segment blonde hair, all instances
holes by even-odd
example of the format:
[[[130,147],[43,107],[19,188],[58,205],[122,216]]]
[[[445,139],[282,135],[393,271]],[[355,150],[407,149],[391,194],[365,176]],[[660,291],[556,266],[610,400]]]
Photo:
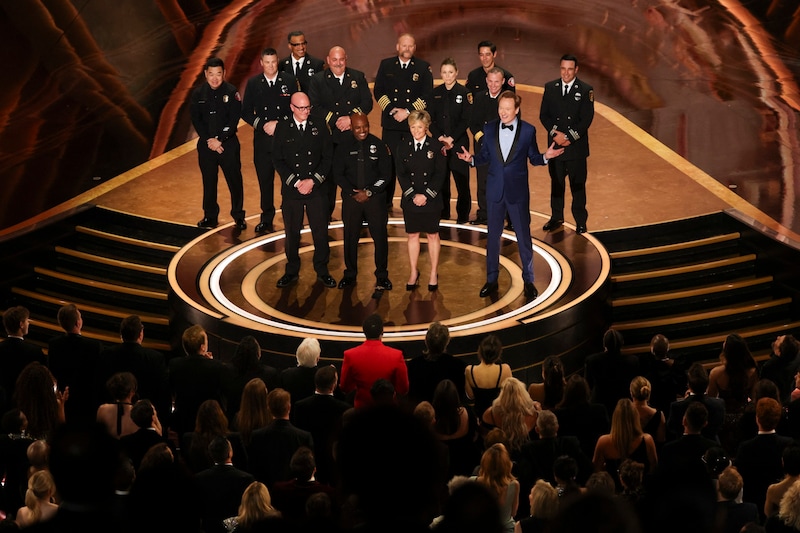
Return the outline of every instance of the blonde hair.
[[[558,510],[559,499],[558,498],[558,491],[551,485],[543,479],[538,479],[531,490],[531,504],[530,515],[544,519],[550,519],[554,517]]]
[[[642,376],[637,376],[630,382],[630,394],[633,399],[639,401],[648,401],[651,395],[652,387],[648,379]]]
[[[281,513],[271,505],[271,496],[265,484],[254,480],[244,491],[239,508],[237,519],[238,524],[245,527],[249,526],[265,518],[281,516]]]
[[[522,382],[516,378],[510,377],[502,384],[500,393],[491,406],[502,418],[500,426],[506,436],[506,442],[511,450],[521,449],[523,444],[529,440],[529,431],[524,417],[535,415],[534,403]]]
[[[423,110],[414,110],[410,112],[406,122],[410,125],[417,122],[421,122],[426,126],[426,130],[430,126],[432,121],[430,115],[427,111]]]
[[[304,339],[298,347],[296,351],[296,358],[299,365],[305,367],[312,368],[318,365],[321,353],[321,348],[319,342],[316,338],[310,337]]]
[[[512,473],[512,469],[513,465],[507,450],[505,446],[499,442],[490,447],[483,453],[480,463],[480,472],[477,478],[478,481],[489,487],[492,492],[497,496],[499,504],[504,506],[507,487],[516,479]]]
[[[622,459],[628,457],[628,450],[632,442],[643,434],[639,417],[630,399],[623,398],[619,400],[612,416],[610,435],[611,441]]]
[[[55,492],[55,483],[49,471],[45,470],[41,470],[34,473],[28,480],[28,487],[25,496],[25,505],[31,512],[31,517],[30,522],[35,523],[40,520],[42,512],[40,504],[41,500],[49,499]]]
[[[791,485],[782,498],[780,502],[778,516],[785,525],[796,530],[800,529],[800,483],[796,482]]]

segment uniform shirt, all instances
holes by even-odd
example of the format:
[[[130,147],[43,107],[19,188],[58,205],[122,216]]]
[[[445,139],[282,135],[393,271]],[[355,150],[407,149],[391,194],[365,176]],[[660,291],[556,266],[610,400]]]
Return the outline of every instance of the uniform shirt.
[[[319,72],[311,79],[309,90],[309,98],[313,107],[312,112],[327,124],[334,143],[338,143],[346,137],[352,137],[352,132],[348,131],[341,132],[336,126],[336,122],[340,116],[347,116],[353,113],[369,114],[373,107],[373,100],[364,73],[354,69],[346,68],[341,83],[330,70]]]
[[[254,128],[255,135],[266,135],[263,129],[264,124],[273,120],[287,120],[291,116],[290,103],[291,95],[298,91],[297,79],[291,74],[283,72],[278,72],[275,82],[271,88],[265,75],[261,73],[250,78],[247,83],[242,104],[242,118]]]
[[[307,54],[301,59],[300,72],[295,75],[295,64],[298,60],[291,55],[282,59],[279,63],[279,71],[290,73],[297,79],[300,90],[307,93],[309,91],[310,79],[317,73],[322,71],[324,67],[324,62]]]
[[[484,125],[498,118],[498,100],[499,94],[495,97],[490,96],[487,88],[481,92],[474,95],[474,98],[470,120],[470,130],[476,143],[480,141],[483,135],[483,129]]]
[[[470,71],[468,75],[466,85],[467,89],[474,94],[480,92],[487,90],[486,79],[487,74],[483,67],[480,66]],[[504,78],[505,80],[502,87],[501,92],[507,90],[515,91],[515,82],[513,74],[498,65],[494,65],[503,71]]]
[[[467,134],[472,108],[472,96],[463,85],[457,83],[449,90],[442,84],[436,87],[433,91],[428,110],[431,116],[432,122],[430,129],[433,137],[438,139],[442,135],[454,138],[454,149],[460,152],[460,146],[469,146]]]
[[[388,113],[394,108],[406,109],[409,111],[426,109],[428,100],[433,89],[433,78],[429,63],[413,56],[406,69],[402,69],[399,57],[395,56],[381,60],[376,77],[373,90],[375,98],[382,110],[381,119],[381,127],[386,130],[408,131],[407,121],[398,122]]]
[[[368,189],[374,194],[384,192],[392,170],[391,154],[384,142],[374,135],[369,134],[365,140],[360,141],[351,135],[336,147],[332,173],[336,183],[342,190],[342,196],[352,196],[354,189]],[[359,184],[358,168],[360,156],[364,158],[364,185]]]
[[[195,88],[192,94],[190,104],[190,112],[192,123],[199,136],[199,143],[205,144],[208,139],[215,138],[222,142],[236,135],[237,126],[242,114],[241,98],[236,87],[230,83],[224,81],[219,88],[213,90],[206,81]]]
[[[396,156],[396,164],[397,178],[402,191],[405,206],[412,206],[411,201],[416,194],[424,194],[428,199],[427,205],[420,207],[413,205],[412,209],[423,212],[440,210],[442,205],[440,193],[447,175],[447,161],[441,152],[442,143],[431,137],[424,137],[421,149],[416,151],[416,141],[412,138],[398,146],[398,152]]]
[[[540,120],[545,128],[549,133],[550,138],[554,137],[557,131],[567,134],[570,143],[558,160],[567,160],[585,158],[589,156],[588,131],[594,117],[594,99],[593,88],[576,77],[570,84],[570,90],[568,95],[562,95],[562,81],[560,78],[546,83],[540,111]]]
[[[279,122],[276,128],[273,149],[273,159],[275,167],[281,178],[282,184],[282,194],[284,198],[302,199],[318,193],[319,187],[327,178],[330,171],[332,156],[332,146],[327,126],[313,118],[309,118],[306,122],[303,134],[299,131],[294,120]],[[310,195],[302,195],[296,188],[298,181],[310,178],[315,180],[315,186]]]

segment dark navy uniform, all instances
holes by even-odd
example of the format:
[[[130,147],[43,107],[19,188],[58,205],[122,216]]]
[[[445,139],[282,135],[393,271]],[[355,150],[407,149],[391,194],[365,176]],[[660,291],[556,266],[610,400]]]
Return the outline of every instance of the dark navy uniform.
[[[337,144],[346,138],[354,137],[351,131],[340,131],[336,126],[337,119],[342,116],[347,116],[353,113],[369,114],[373,107],[372,95],[369,89],[364,73],[355,69],[345,68],[343,79],[341,84],[330,69],[319,72],[312,77],[308,95],[313,108],[312,113],[327,124],[335,148]],[[329,204],[329,210],[332,214],[335,205],[336,183],[331,181],[326,185]]]
[[[447,171],[447,159],[442,153],[443,144],[433,137],[425,137],[421,149],[417,151],[413,137],[399,145],[395,157],[397,177],[402,193],[401,206],[403,210],[406,233],[435,233],[439,231],[439,223],[442,206],[441,189],[445,180]],[[413,197],[417,194],[424,194],[427,198],[426,205],[420,207],[413,204]]]
[[[292,94],[298,90],[297,82],[293,75],[279,71],[272,87],[262,72],[252,77],[247,82],[242,105],[242,118],[254,128],[253,144],[254,152],[254,164],[261,194],[261,222],[271,229],[275,215],[274,194],[274,181],[275,169],[272,159],[273,137],[264,131],[264,124],[274,120],[288,120],[292,113],[289,105]]]
[[[474,146],[474,153],[480,153],[484,125],[498,118],[498,97],[490,97],[488,89],[484,89],[477,93],[473,93],[474,97],[470,122],[470,130],[473,136]],[[486,224],[488,213],[486,198],[486,185],[488,173],[488,167],[484,165],[476,167],[477,185],[477,194],[478,208],[475,221],[477,223]]]
[[[310,85],[310,79],[316,74],[322,71],[324,67],[324,61],[313,57],[308,54],[298,61],[291,55],[280,60],[278,69],[279,71],[293,74],[297,80],[301,91],[308,93]],[[300,63],[298,71],[298,62]]]
[[[486,80],[487,73],[482,66],[480,66],[469,72],[466,83],[467,89],[474,94],[481,92],[487,89]],[[501,92],[507,90],[515,91],[515,82],[513,74],[496,64],[495,67],[503,71],[504,81]]]
[[[329,258],[327,199],[322,189],[322,184],[329,178],[332,156],[332,146],[327,126],[314,118],[309,118],[306,123],[304,132],[300,132],[293,117],[286,121],[279,122],[275,132],[273,151],[275,167],[282,181],[281,191],[283,200],[282,209],[286,236],[285,249],[287,260],[285,275],[298,276],[300,267],[299,246],[304,213],[308,218],[314,245],[313,263],[315,272],[320,276],[329,276],[327,265]],[[308,178],[314,179],[315,184],[311,193],[307,195],[300,194],[296,187],[299,181]]]
[[[354,280],[357,275],[358,244],[363,219],[367,221],[369,231],[374,243],[375,276],[379,279],[388,277],[388,211],[385,199],[385,191],[392,169],[391,154],[383,141],[370,133],[364,141],[360,141],[351,134],[336,147],[332,173],[337,184],[341,187],[342,205],[342,218],[344,225],[344,252],[345,264],[344,279]],[[369,200],[362,204],[353,199],[355,190],[364,190],[369,196]]]
[[[389,113],[394,108],[406,109],[410,112],[414,110],[424,110],[427,106],[427,102],[433,89],[433,78],[429,63],[413,56],[405,69],[401,68],[400,57],[394,56],[382,60],[377,71],[373,91],[375,99],[382,110],[381,116],[382,138],[392,152],[396,151],[398,145],[410,137],[407,121],[397,122]],[[392,180],[387,187],[387,201],[390,205],[395,188],[393,172]]]
[[[585,186],[587,175],[587,159],[589,155],[588,130],[593,120],[594,112],[594,99],[593,88],[578,78],[573,79],[567,95],[563,95],[562,81],[560,78],[546,84],[540,111],[540,120],[552,139],[558,131],[565,133],[570,141],[570,145],[565,147],[564,154],[547,162],[551,180],[551,220],[563,220],[565,179],[568,174],[572,196],[572,212],[577,227],[585,227],[588,216],[586,208],[586,195]]]
[[[191,96],[190,111],[192,123],[199,136],[197,144],[198,159],[203,181],[203,202],[204,218],[217,222],[219,211],[217,196],[218,170],[222,169],[231,197],[231,216],[236,220],[243,220],[245,216],[243,205],[243,182],[241,170],[240,145],[236,133],[242,110],[241,99],[236,87],[230,83],[223,81],[222,85],[215,90],[206,82],[195,88]],[[224,150],[221,154],[208,148],[207,140],[216,137],[222,144]]]
[[[456,156],[465,147],[469,150],[469,140],[467,131],[470,120],[472,104],[472,96],[464,86],[457,82],[449,91],[444,84],[437,86],[433,91],[428,110],[431,116],[432,122],[430,129],[432,136],[437,139],[441,136],[448,136],[453,138],[453,148],[448,152],[447,157],[448,170],[452,172],[458,195],[456,206],[457,221],[462,222],[468,221],[471,208],[471,196],[469,184],[469,165]],[[442,218],[450,219],[450,182],[448,173],[445,178],[442,190],[442,197],[443,205]]]

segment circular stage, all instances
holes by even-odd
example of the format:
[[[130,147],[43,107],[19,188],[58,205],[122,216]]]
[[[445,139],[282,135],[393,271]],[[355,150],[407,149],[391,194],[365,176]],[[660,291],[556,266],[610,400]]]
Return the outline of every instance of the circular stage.
[[[176,255],[169,269],[176,317],[185,317],[183,324],[201,323],[209,333],[214,353],[230,353],[242,336],[254,333],[265,351],[280,368],[294,363],[294,350],[304,337],[314,336],[323,344],[323,356],[336,361],[344,350],[363,341],[361,322],[370,314],[379,313],[385,321],[384,341],[404,349],[408,358],[421,352],[425,333],[430,322],[438,321],[449,326],[452,339],[449,352],[467,357],[473,355],[481,337],[493,332],[499,334],[504,345],[504,360],[512,362],[512,353],[530,352],[530,342],[540,342],[558,332],[578,343],[584,342],[564,317],[579,310],[602,307],[609,264],[608,255],[590,234],[577,235],[569,226],[551,234],[533,230],[534,269],[539,296],[531,301],[525,298],[515,233],[506,229],[502,235],[498,293],[483,299],[477,294],[485,281],[485,255],[486,227],[442,221],[438,291],[427,290],[429,267],[425,238],[420,255],[420,285],[413,291],[404,290],[410,270],[402,218],[389,218],[389,274],[394,290],[375,289],[373,245],[365,225],[360,239],[357,285],[345,289],[327,288],[317,281],[312,262],[313,245],[307,225],[301,234],[301,270],[298,282],[280,290],[275,283],[285,272],[284,231],[258,236],[249,228],[241,233],[231,225],[218,227],[193,240]],[[329,224],[330,253],[329,271],[338,282],[344,269],[342,222]],[[519,370],[536,363],[522,360],[511,367]],[[533,216],[532,228],[541,228],[543,217]]]

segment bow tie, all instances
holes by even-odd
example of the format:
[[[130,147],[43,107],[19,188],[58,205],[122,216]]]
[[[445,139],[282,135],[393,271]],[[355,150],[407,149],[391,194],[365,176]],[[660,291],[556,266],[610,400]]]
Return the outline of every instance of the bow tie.
[[[512,124],[501,124],[501,129],[508,129],[512,131],[513,131],[514,127],[514,125]]]

